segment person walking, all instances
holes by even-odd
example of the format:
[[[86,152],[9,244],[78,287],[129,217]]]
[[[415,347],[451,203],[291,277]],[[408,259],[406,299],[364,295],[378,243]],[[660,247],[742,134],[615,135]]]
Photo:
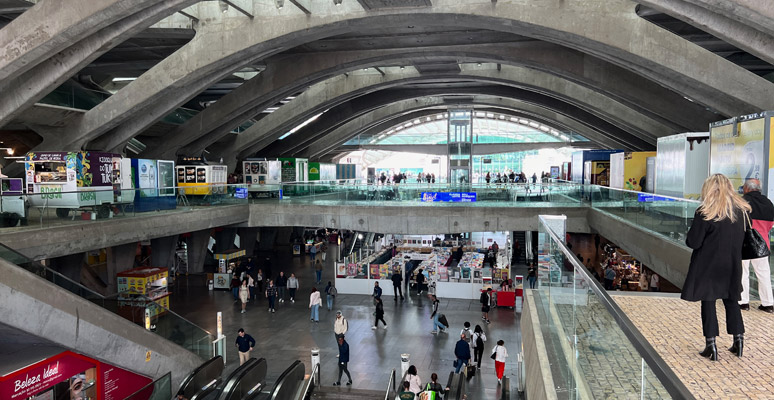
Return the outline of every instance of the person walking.
[[[375,298],[376,303],[375,318],[375,322],[373,328],[372,326],[372,330],[376,330],[380,321],[384,324],[384,329],[386,329],[387,325],[383,317],[384,316],[384,312],[383,305],[381,298]]]
[[[310,295],[310,302],[309,307],[311,310],[310,316],[310,320],[315,322],[319,322],[319,309],[322,303],[321,300],[320,293],[314,286]]]
[[[417,285],[418,295],[421,295],[423,291],[425,279],[422,268],[417,271],[416,277],[416,281]]]
[[[480,369],[481,365],[482,358],[484,350],[484,346],[487,339],[485,334],[482,329],[480,325],[476,325],[473,332],[472,343],[473,348],[474,360],[477,364],[477,368]]]
[[[402,391],[397,394],[397,398],[400,400],[414,400],[416,399],[416,395],[410,389],[410,383],[407,381],[403,381],[402,386],[401,384],[402,390]]]
[[[404,298],[402,292],[402,277],[399,269],[395,268],[391,277],[391,280],[393,284],[394,294],[394,300],[397,301],[399,294],[402,301]]]
[[[436,400],[441,398],[451,389],[448,387],[443,387],[438,381],[438,375],[435,373],[431,373],[431,381],[425,386],[425,391],[432,392],[436,393]]]
[[[654,273],[651,274],[650,281],[650,291],[655,292],[659,292],[660,288],[659,275],[654,272]]]
[[[761,302],[759,310],[770,313],[774,313],[774,296],[772,291],[770,265],[768,256],[759,258],[742,260],[742,291],[740,305],[742,310],[749,310],[749,291],[750,287],[749,276],[749,269],[751,264],[758,279],[758,291]],[[743,190],[744,194],[743,198],[752,208],[749,218],[752,228],[759,232],[770,249],[769,233],[774,225],[774,204],[765,196],[761,192],[761,185],[759,179],[749,179],[744,182]]]
[[[287,281],[287,285],[289,292],[290,300],[293,304],[295,301],[295,297],[297,290],[299,287],[299,283],[294,273],[291,273],[291,274]]]
[[[311,263],[315,263],[317,251],[317,247],[316,244],[313,243],[310,247],[309,252]]]
[[[338,359],[339,357],[338,367],[339,365],[339,372],[337,381],[333,383],[333,386],[340,386],[340,384],[342,373],[346,373],[348,380],[347,385],[352,385],[352,379],[347,367],[350,357],[350,351],[349,346],[343,335],[338,340],[339,354]]]
[[[727,333],[733,335],[733,345],[729,350],[741,358],[743,352],[744,332],[744,325],[739,304],[742,289],[741,278],[742,247],[745,235],[745,214],[751,211],[750,205],[736,193],[729,179],[721,174],[713,174],[705,180],[701,193],[702,201],[695,213],[692,224],[687,234],[686,245],[693,250],[681,297],[684,301],[701,301],[701,314],[703,334],[705,338],[705,349],[698,354],[713,361],[717,361],[718,355],[716,341],[719,331],[715,305],[717,299],[722,299],[726,313],[726,325]]]
[[[325,262],[327,254],[328,246],[325,240],[321,245],[320,252],[321,259],[324,263]]]
[[[440,318],[440,314],[438,310],[440,302],[436,296],[437,295],[431,295],[432,300],[433,312],[430,319],[433,319],[433,330],[430,332],[433,334],[437,334],[440,329],[441,332],[445,332],[444,325],[440,323],[439,318]]]
[[[495,371],[498,378],[498,384],[502,383],[502,379],[504,374],[505,363],[508,356],[508,352],[504,345],[504,340],[498,340],[497,345],[493,348],[492,355],[494,356],[495,364]]]
[[[256,296],[259,296],[259,294],[264,292],[264,278],[263,273],[261,269],[258,269],[256,273],[255,282],[257,287]]]
[[[372,297],[374,298],[374,302],[376,305],[376,300],[380,300],[381,299],[382,291],[381,287],[379,286],[379,282],[377,281],[378,282],[374,282],[374,289],[372,295]]]
[[[269,311],[273,313],[275,312],[275,302],[278,290],[275,286],[273,281],[269,280],[268,285],[265,291],[265,295],[268,300],[269,304]]]
[[[417,368],[412,364],[408,369],[406,373],[406,380],[409,384],[409,390],[413,393],[418,396],[422,389],[421,379],[418,376]]]
[[[536,267],[532,264],[530,264],[527,277],[528,279],[530,289],[535,289],[536,285],[537,271]]]
[[[328,284],[325,289],[327,304],[327,309],[329,312],[332,308],[333,302],[337,293],[337,289],[332,285],[331,281],[328,281]]]
[[[243,279],[242,284],[239,288],[239,298],[241,302],[241,313],[245,313],[246,311],[246,304],[250,295],[250,289],[248,286],[248,279]]]
[[[230,285],[231,290],[235,301],[233,302],[235,303],[239,301],[239,289],[241,285],[241,283],[236,273],[232,274],[232,279]]]
[[[470,345],[472,341],[473,332],[472,332],[470,328],[471,326],[470,322],[466,321],[465,320],[463,328],[460,333],[463,337],[466,342]]]
[[[334,322],[334,332],[337,340],[340,338],[344,337],[348,330],[348,324],[347,320],[343,317],[341,309],[336,312],[336,318]]]
[[[482,318],[487,324],[491,322],[488,317],[492,302],[492,289],[487,287],[487,290],[481,293],[480,302],[482,305]]]
[[[238,349],[240,366],[250,359],[250,352],[254,347],[256,343],[254,339],[248,334],[247,335],[242,327],[238,331],[238,335],[235,342],[235,345]]]
[[[471,357],[470,351],[470,347],[469,343],[465,339],[465,335],[461,333],[460,340],[456,343],[454,352],[456,359],[454,365],[455,369],[455,373],[459,373],[463,365],[468,365],[470,361]]]
[[[605,272],[604,276],[605,278],[604,282],[604,286],[606,290],[613,290],[614,287],[613,287],[616,276],[616,273],[613,267],[609,266]]]
[[[321,260],[317,260],[315,264],[316,284],[320,284],[321,283],[323,267]]]
[[[284,272],[280,272],[278,277],[275,280],[274,284],[277,290],[278,302],[280,303],[284,302],[285,293],[287,285],[287,279],[284,274]]]

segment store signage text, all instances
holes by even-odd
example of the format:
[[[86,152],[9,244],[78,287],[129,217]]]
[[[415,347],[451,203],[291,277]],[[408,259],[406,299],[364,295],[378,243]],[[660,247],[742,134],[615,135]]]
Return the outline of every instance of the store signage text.
[[[40,189],[40,193],[42,193],[41,198],[44,199],[62,199],[62,188],[58,186],[41,186]]]
[[[421,201],[426,202],[476,202],[477,198],[477,193],[473,192],[421,192]]]

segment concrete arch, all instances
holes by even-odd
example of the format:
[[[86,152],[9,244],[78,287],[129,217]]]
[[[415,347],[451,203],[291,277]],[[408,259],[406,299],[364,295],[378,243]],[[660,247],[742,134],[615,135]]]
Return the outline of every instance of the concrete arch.
[[[216,71],[233,70],[245,64],[244,60],[265,57],[290,47],[323,37],[378,26],[406,24],[484,28],[515,33],[561,44],[592,54],[641,74],[727,115],[735,115],[774,106],[774,85],[708,52],[640,19],[634,14],[632,4],[626,0],[610,0],[602,7],[592,7],[586,2],[554,2],[543,0],[545,4],[518,0],[493,3],[481,0],[462,4],[453,0],[437,0],[433,8],[393,9],[375,12],[342,8],[341,12],[298,16],[243,19],[236,21],[210,20],[192,41],[106,101],[87,113],[81,121],[68,129],[71,136],[88,141],[114,128],[135,115],[151,112],[155,101],[167,97],[179,97],[178,104],[199,92],[210,82],[194,83]],[[174,90],[185,86],[186,90]]]
[[[237,137],[234,149],[240,152],[259,150],[267,146],[288,130],[314,115],[342,102],[362,94],[401,84],[432,79],[413,71],[409,71],[400,74],[378,75],[339,76],[314,86],[292,101],[288,107],[282,107]],[[469,71],[453,76],[454,78],[511,85],[539,90],[589,111],[593,111],[650,139],[652,145],[655,137],[670,133],[666,127],[661,128],[656,136],[635,125],[639,121],[644,126],[656,126],[657,124],[625,107],[581,86],[544,73],[526,68],[503,66],[502,70]],[[206,137],[181,150],[183,154],[195,154],[201,152],[205,147],[214,142],[216,138]],[[587,103],[579,104],[577,98],[582,98]],[[517,84],[511,81],[531,82],[527,84]],[[631,120],[625,121],[620,118],[624,115]],[[435,76],[437,80],[445,76]]]
[[[345,72],[376,65],[411,65],[415,59],[422,61],[448,60],[452,62],[496,62],[517,66],[524,66],[556,75],[604,94],[654,119],[672,126],[675,131],[689,131],[705,129],[707,124],[719,118],[698,104],[687,101],[684,97],[642,77],[594,57],[557,45],[545,42],[527,42],[512,45],[494,46],[457,46],[448,49],[416,52],[380,51],[323,53],[298,56],[284,57],[267,63],[267,69],[215,103],[172,132],[165,139],[166,146],[149,155],[163,158],[174,157],[179,149],[204,136],[220,138],[271,105],[316,83]],[[126,135],[118,140],[128,140]]]

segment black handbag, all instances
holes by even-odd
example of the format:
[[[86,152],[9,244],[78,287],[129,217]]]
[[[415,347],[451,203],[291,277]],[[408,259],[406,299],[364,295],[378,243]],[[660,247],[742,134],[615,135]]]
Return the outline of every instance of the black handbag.
[[[749,260],[770,256],[770,252],[769,248],[765,240],[757,230],[753,229],[747,213],[744,213],[745,221],[745,234],[742,249],[742,260]]]

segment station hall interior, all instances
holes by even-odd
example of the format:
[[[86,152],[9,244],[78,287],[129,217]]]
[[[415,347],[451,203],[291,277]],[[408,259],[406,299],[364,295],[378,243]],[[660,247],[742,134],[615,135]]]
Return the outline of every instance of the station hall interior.
[[[723,174],[741,196],[755,178],[762,196],[774,198],[774,7],[761,0],[0,0],[0,399],[206,399],[210,400],[399,399],[773,399],[774,322],[769,259],[749,270],[742,302],[746,344],[743,358],[725,350],[735,339],[721,332],[717,362],[698,355],[704,344],[700,304],[680,299],[693,253],[685,242],[702,200],[702,183],[712,174]]]

